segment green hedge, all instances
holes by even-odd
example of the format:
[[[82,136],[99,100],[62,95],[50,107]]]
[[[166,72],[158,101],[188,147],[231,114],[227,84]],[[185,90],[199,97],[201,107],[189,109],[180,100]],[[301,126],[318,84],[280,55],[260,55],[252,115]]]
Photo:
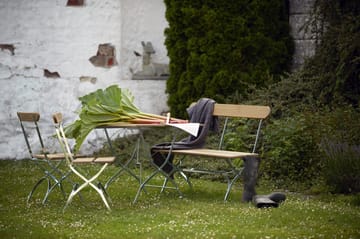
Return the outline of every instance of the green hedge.
[[[295,182],[309,182],[317,176],[321,165],[320,156],[313,130],[314,130],[314,126],[310,122],[308,118],[303,114],[299,114],[288,118],[284,118],[280,120],[276,120],[267,126],[264,132],[264,144],[261,169],[263,176],[273,180],[278,186],[290,186]]]
[[[269,79],[278,80],[280,75],[289,68],[291,61],[293,46],[292,40],[289,35],[287,8],[283,0],[271,0],[267,1],[259,0],[250,1],[244,0],[229,1],[217,0],[165,0],[166,8],[166,15],[169,25],[165,32],[166,36],[166,44],[170,61],[170,77],[167,82],[167,91],[169,95],[168,103],[174,116],[185,116],[185,109],[192,102],[201,97],[213,98],[219,102],[223,102],[227,97],[235,92],[246,96],[255,87],[261,87],[268,83]]]

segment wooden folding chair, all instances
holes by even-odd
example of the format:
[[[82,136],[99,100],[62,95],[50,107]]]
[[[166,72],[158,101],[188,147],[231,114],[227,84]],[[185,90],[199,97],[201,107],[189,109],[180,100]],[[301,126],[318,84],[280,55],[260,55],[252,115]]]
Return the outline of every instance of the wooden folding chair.
[[[68,175],[59,168],[65,158],[64,153],[49,153],[45,147],[43,141],[38,123],[40,119],[40,114],[37,112],[17,112],[18,117],[20,121],[21,128],[24,136],[28,151],[30,155],[31,159],[42,171],[44,175],[36,182],[29,194],[27,198],[27,203],[29,203],[32,196],[41,183],[47,181],[47,189],[43,198],[42,203],[45,204],[50,194],[55,188],[59,188],[63,195],[65,199],[66,195],[62,185],[62,182],[66,179]],[[30,135],[35,133],[37,136],[37,142],[40,149],[38,153],[34,153],[32,145],[28,138]]]
[[[78,194],[82,190],[86,187],[89,186],[95,190],[99,194],[105,205],[107,209],[111,211],[108,201],[110,198],[103,185],[97,179],[107,167],[110,164],[114,163],[116,157],[88,157],[74,158],[64,131],[62,123],[62,113],[54,113],[53,118],[56,129],[56,134],[58,138],[61,147],[65,155],[66,163],[70,169],[70,171],[76,175],[82,180],[83,180],[83,184],[77,185],[73,189],[68,198],[63,210],[65,210],[72,200],[74,196]],[[102,165],[100,169],[92,176],[88,176],[87,174],[82,172],[80,167],[84,165]]]

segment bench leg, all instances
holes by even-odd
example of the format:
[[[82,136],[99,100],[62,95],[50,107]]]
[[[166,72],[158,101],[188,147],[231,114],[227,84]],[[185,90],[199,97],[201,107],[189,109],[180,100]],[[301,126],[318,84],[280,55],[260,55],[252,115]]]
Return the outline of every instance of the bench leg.
[[[244,172],[244,188],[242,197],[242,201],[244,202],[248,202],[252,201],[253,196],[257,195],[256,194],[255,187],[257,182],[259,163],[260,165],[260,158],[256,157],[246,157],[242,160],[244,160],[244,169],[243,174]]]

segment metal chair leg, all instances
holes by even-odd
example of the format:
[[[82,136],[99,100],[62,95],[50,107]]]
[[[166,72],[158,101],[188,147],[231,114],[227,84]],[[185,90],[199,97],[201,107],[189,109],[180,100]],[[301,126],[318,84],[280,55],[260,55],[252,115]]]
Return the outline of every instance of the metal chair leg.
[[[72,201],[73,197],[78,194],[81,190],[88,186],[90,186],[99,194],[105,205],[108,210],[111,211],[111,209],[107,200],[103,189],[101,188],[100,188],[92,183],[94,181],[98,178],[108,165],[109,164],[104,164],[98,172],[93,176],[89,179],[88,179],[79,172],[73,167],[71,167],[71,170],[84,181],[84,183],[71,192],[65,205],[63,209],[63,213],[65,210]]]
[[[32,196],[36,190],[39,185],[46,179],[48,178],[45,176],[43,177],[39,180],[38,181],[34,186],[33,188],[30,192],[27,198],[27,203],[29,203]]]

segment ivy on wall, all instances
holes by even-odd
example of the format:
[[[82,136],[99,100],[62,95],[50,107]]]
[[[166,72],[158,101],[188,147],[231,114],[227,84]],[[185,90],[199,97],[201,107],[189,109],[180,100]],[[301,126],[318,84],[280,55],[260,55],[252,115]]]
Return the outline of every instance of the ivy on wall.
[[[256,87],[261,87],[273,81],[277,81],[282,74],[290,68],[293,46],[292,40],[289,34],[289,29],[286,3],[282,0],[255,0],[251,1],[247,0],[226,1],[218,0],[164,0],[166,5],[166,16],[169,26],[165,31],[166,37],[165,42],[170,60],[170,77],[167,82],[168,103],[173,115],[184,117],[186,116],[185,110],[191,102],[195,101],[202,97],[212,98],[219,102],[224,102],[227,98],[235,93],[246,97]]]

